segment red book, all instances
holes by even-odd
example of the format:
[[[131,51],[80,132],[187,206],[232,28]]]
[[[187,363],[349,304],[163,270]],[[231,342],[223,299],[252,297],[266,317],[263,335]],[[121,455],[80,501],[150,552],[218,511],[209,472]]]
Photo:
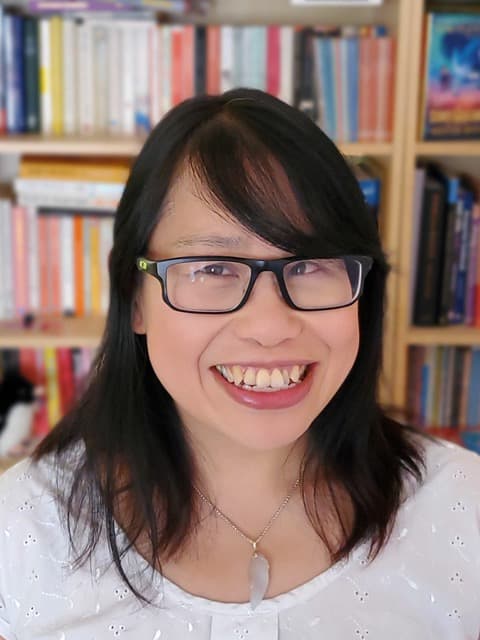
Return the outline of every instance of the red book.
[[[49,283],[50,287],[49,294],[49,308],[51,312],[58,313],[62,311],[61,298],[61,257],[60,238],[61,234],[60,223],[60,218],[56,216],[47,216],[47,224],[49,239],[49,250],[48,261]]]
[[[183,27],[179,26],[172,26],[171,33],[171,84],[172,106],[179,104],[183,98],[183,84],[182,80],[183,66],[182,56],[183,40]]]
[[[61,412],[63,416],[72,406],[75,396],[75,384],[71,349],[62,347],[56,350],[57,365]]]
[[[269,94],[279,97],[280,89],[280,27],[277,25],[269,25],[267,28],[267,85],[266,89]]]
[[[182,79],[182,100],[192,97],[195,93],[194,76],[194,64],[195,56],[194,52],[195,46],[195,25],[184,25],[182,35],[181,55],[182,69],[181,77]]]

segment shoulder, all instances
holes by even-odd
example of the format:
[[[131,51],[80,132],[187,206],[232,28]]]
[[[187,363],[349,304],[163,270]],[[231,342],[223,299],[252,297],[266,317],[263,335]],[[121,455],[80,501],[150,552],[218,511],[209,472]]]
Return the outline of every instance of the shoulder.
[[[423,449],[426,470],[422,483],[414,490],[410,491],[404,505],[405,511],[430,527],[436,528],[442,527],[445,532],[462,531],[467,535],[472,536],[480,544],[480,455],[445,440],[435,439],[434,442],[424,441],[420,443]]]

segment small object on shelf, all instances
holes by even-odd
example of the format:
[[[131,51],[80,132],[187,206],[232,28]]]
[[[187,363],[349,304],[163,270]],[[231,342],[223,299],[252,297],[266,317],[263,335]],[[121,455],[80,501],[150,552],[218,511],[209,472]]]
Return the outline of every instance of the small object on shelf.
[[[43,395],[43,391],[40,387],[36,387],[28,380],[17,372],[7,371],[0,385],[0,457],[27,455],[33,445],[31,436],[34,413],[37,405],[37,400]]]

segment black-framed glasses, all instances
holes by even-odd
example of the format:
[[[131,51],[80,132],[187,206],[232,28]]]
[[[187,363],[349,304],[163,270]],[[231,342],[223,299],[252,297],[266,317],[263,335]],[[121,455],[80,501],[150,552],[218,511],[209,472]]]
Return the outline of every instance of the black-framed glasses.
[[[305,258],[295,257],[270,260],[250,259],[226,256],[205,256],[183,257],[154,261],[141,256],[137,258],[136,265],[139,270],[155,277],[161,282],[163,299],[171,308],[181,312],[217,314],[235,312],[246,303],[259,274],[267,270],[274,273],[284,300],[292,308],[304,311],[315,311],[340,308],[352,305],[361,295],[365,278],[372,266],[374,260],[368,256],[348,255],[330,258]]]

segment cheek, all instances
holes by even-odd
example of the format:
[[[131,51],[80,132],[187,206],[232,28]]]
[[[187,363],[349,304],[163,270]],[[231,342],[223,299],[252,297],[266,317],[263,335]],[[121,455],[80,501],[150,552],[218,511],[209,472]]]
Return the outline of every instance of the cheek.
[[[353,365],[359,348],[359,333],[358,310],[357,304],[352,306],[330,312],[325,312],[325,317],[318,323],[317,334],[329,351],[329,366],[344,372],[346,374]]]

